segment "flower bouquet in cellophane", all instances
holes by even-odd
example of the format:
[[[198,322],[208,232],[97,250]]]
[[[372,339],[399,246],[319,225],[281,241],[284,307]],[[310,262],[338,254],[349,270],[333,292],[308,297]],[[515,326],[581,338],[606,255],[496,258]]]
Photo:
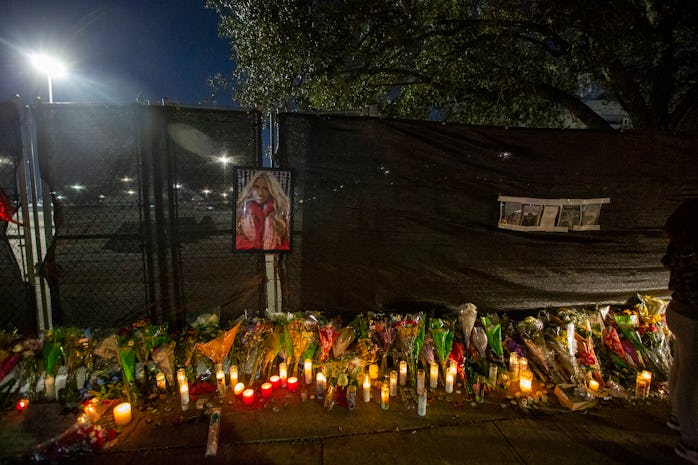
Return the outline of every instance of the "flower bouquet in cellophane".
[[[408,363],[408,373],[411,385],[415,386],[416,382],[417,360],[425,338],[425,329],[424,314],[421,312],[413,314],[408,314],[396,324],[397,335],[396,336],[396,344],[399,354],[399,358],[405,359]]]

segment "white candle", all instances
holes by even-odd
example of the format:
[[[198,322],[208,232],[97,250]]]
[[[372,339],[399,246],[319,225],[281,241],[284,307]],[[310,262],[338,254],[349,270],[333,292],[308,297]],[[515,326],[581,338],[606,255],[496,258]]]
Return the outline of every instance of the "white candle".
[[[422,369],[418,369],[417,372],[417,392],[419,393],[425,390],[425,371]]]
[[[390,389],[389,384],[384,382],[382,385],[381,390],[381,409],[386,410],[390,409],[389,408],[389,403]]]
[[[367,372],[364,376],[363,389],[363,398],[364,402],[369,402],[371,398],[371,381],[370,376]]]
[[[219,396],[224,396],[226,391],[225,374],[223,370],[219,370],[216,375],[217,383],[217,392]]]
[[[126,402],[127,403],[121,403],[114,407],[113,411],[114,421],[117,426],[122,426],[126,425],[130,422],[132,418],[131,409],[131,404]]]
[[[178,385],[181,386],[182,384],[187,382],[186,373],[184,368],[179,368],[177,371],[177,377]]]
[[[245,387],[244,383],[240,382],[239,382],[235,384],[233,389],[234,395],[238,396],[238,395],[242,394],[245,389]]]
[[[523,393],[527,393],[531,392],[532,388],[533,373],[529,370],[524,371],[519,371],[519,385],[520,389]]]
[[[426,389],[423,389],[420,393],[419,391],[418,400],[418,415],[422,416],[426,416],[427,398],[427,393]]]
[[[445,379],[445,392],[448,393],[453,393],[454,377],[453,373],[450,369],[446,374]]]
[[[525,357],[519,357],[519,373],[523,372],[528,370],[528,359]]]
[[[326,379],[324,374],[322,372],[318,372],[316,376],[316,394],[318,398],[323,398],[324,391]]]
[[[391,369],[390,373],[389,384],[389,388],[390,396],[397,396],[397,391],[398,375],[397,371]]]
[[[493,364],[489,366],[489,379],[490,383],[493,387],[497,385],[498,373],[498,366]]]
[[[438,364],[435,362],[431,362],[430,365],[430,388],[432,389],[436,389],[438,385]]]
[[[229,371],[230,384],[231,386],[235,386],[239,381],[239,376],[238,369],[237,365],[231,365]]]
[[[509,370],[511,374],[511,379],[514,380],[518,379],[519,373],[519,358],[517,353],[513,351],[510,355],[509,364]]]
[[[156,383],[157,389],[161,392],[165,392],[166,390],[166,383],[165,374],[161,372],[156,373]]]
[[[279,372],[280,384],[282,388],[286,388],[287,386],[287,380],[288,374],[287,369],[287,365],[284,361],[279,364]]]
[[[190,401],[189,391],[188,386],[188,384],[186,380],[179,385],[180,394],[182,409],[186,410]]]
[[[406,386],[408,368],[407,366],[407,362],[403,360],[404,361],[400,361],[399,368],[399,384],[402,386]]]
[[[312,360],[309,358],[304,361],[304,369],[305,383],[307,384],[311,384],[313,379],[312,374]]]

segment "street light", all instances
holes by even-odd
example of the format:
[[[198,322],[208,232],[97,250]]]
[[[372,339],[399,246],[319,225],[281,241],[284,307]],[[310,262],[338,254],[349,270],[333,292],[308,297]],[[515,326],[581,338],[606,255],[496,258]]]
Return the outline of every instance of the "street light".
[[[64,77],[67,73],[66,67],[59,61],[53,58],[43,54],[34,54],[31,58],[32,63],[37,70],[46,74],[48,79],[49,103],[53,103],[52,81],[53,77],[58,78]]]

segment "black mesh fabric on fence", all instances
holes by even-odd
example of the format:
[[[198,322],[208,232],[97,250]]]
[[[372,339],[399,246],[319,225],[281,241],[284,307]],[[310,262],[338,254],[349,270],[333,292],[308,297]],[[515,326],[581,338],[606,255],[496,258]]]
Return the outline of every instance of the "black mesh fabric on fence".
[[[233,181],[219,157],[228,156],[233,164],[252,165],[260,163],[259,114],[252,112],[152,106],[54,105],[41,104],[32,108],[36,120],[38,153],[42,177],[50,192],[55,214],[55,236],[42,270],[52,289],[54,324],[117,326],[144,317],[179,325],[189,316],[206,311],[220,311],[222,318],[232,318],[246,308],[258,310],[262,296],[259,291],[262,273],[255,256],[236,256],[232,254],[232,203],[228,190]]]
[[[668,275],[659,262],[666,246],[661,229],[665,219],[682,199],[698,196],[698,165],[695,161],[696,138],[654,134],[490,128],[339,116],[290,114],[280,116],[280,167],[294,169],[294,254],[284,258],[287,277],[284,292],[289,309],[322,309],[344,314],[383,309],[451,308],[470,301],[484,310],[529,310],[537,308],[624,302],[638,291],[665,295]],[[502,195],[541,199],[611,199],[601,207],[598,230],[555,232],[498,228]]]
[[[20,194],[17,175],[17,169],[23,159],[22,150],[21,120],[18,104],[14,102],[1,102],[0,107],[0,328],[16,328],[22,331],[34,330],[35,318],[29,286],[23,279],[18,260],[23,259],[20,252],[17,257],[12,249],[11,242],[17,246],[24,241],[24,231],[23,227],[9,221],[19,207]]]

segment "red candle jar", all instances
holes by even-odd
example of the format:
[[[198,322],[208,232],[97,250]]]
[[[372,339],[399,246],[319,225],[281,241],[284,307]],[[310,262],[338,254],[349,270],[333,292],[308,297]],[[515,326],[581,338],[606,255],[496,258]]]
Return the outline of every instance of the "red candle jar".
[[[280,377],[276,375],[270,377],[270,380],[269,380],[274,390],[279,389],[280,385]]]
[[[27,398],[23,398],[19,400],[18,400],[16,404],[16,410],[20,412],[24,411],[28,406],[29,404],[29,399]]]
[[[242,395],[243,401],[245,405],[249,405],[253,404],[254,400],[254,390],[252,389],[247,389],[243,391]]]
[[[289,377],[287,380],[287,385],[289,392],[294,392],[297,390],[298,386],[298,378],[296,377]]]
[[[272,384],[267,382],[261,385],[261,389],[262,397],[267,399],[270,395],[271,397],[272,389]]]

